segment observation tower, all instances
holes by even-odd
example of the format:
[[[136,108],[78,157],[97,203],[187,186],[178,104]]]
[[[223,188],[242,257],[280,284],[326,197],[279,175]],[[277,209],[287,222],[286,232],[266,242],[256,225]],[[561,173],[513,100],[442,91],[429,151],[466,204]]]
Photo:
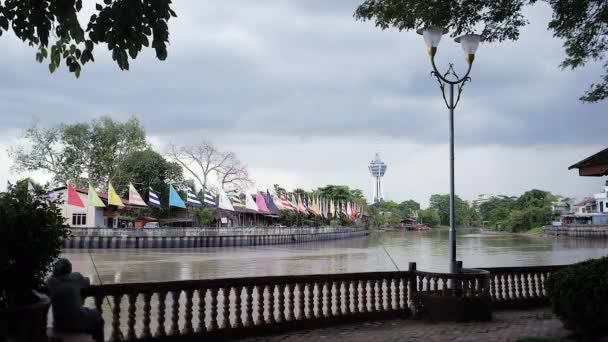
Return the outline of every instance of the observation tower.
[[[370,173],[374,179],[373,198],[373,204],[378,203],[384,200],[383,196],[382,179],[386,172],[387,166],[380,158],[379,153],[376,153],[374,160],[371,161],[368,167]]]

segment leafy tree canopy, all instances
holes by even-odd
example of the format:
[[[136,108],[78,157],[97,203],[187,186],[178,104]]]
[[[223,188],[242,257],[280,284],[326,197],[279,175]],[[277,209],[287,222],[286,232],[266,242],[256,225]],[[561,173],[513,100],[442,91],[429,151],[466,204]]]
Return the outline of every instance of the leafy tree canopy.
[[[84,27],[79,20],[79,14],[83,8],[83,0],[40,0],[32,1],[6,0],[0,2],[0,35],[11,30],[16,37],[31,46],[37,47],[36,60],[41,63],[48,58],[50,73],[54,72],[64,60],[67,68],[78,77],[84,64],[94,60],[94,47],[105,43],[113,58],[121,70],[129,70],[129,59],[135,59],[144,46],[154,48],[158,60],[165,60],[167,56],[166,46],[169,41],[168,22],[171,17],[176,17],[176,13],[170,8],[171,0],[105,0],[101,3],[95,3],[95,8],[90,9],[93,13]]]
[[[116,189],[121,192],[125,197],[128,193],[128,184],[132,182],[142,195],[147,193],[150,187],[156,191],[160,192],[160,199],[161,203],[167,203],[169,196],[168,184],[172,184],[179,189],[183,188],[186,183],[183,173],[182,167],[177,163],[168,161],[155,151],[149,148],[142,151],[137,151],[129,154],[125,160],[121,162],[119,167],[120,171],[113,182]],[[167,209],[163,206],[163,210]],[[193,189],[192,184],[189,184]]]
[[[455,215],[456,225],[471,225],[476,219],[476,214],[474,209],[470,207],[469,203],[463,200],[459,196],[455,195]],[[440,219],[440,224],[445,225],[449,225],[449,194],[433,194],[430,198],[430,208],[436,210]]]
[[[68,180],[78,186],[85,187],[89,182],[97,186],[106,186],[108,181],[120,176],[122,162],[133,152],[141,151],[147,148],[144,130],[137,119],[133,117],[124,122],[118,122],[108,117],[104,117],[89,122],[63,125],[55,128],[42,128],[34,126],[26,130],[24,136],[28,144],[11,147],[10,154],[14,161],[14,170],[19,171],[43,171],[48,173],[52,176],[54,185],[64,185]]]
[[[468,0],[464,1],[444,0],[365,0],[355,11],[355,18],[362,21],[374,20],[376,25],[384,30],[391,27],[407,31],[432,26],[446,27],[455,36],[476,31],[476,27],[481,27],[481,35],[486,42],[509,40],[518,40],[521,28],[529,22],[523,15],[524,8],[535,4],[539,0]],[[590,61],[603,61],[608,50],[608,5],[607,1],[589,0],[544,0],[553,10],[552,20],[548,23],[548,29],[552,31],[555,37],[563,40],[566,57],[559,66],[572,69],[583,66]],[[598,83],[592,84],[587,92],[580,99],[584,101],[595,102],[608,98],[608,61],[603,66],[606,71]]]

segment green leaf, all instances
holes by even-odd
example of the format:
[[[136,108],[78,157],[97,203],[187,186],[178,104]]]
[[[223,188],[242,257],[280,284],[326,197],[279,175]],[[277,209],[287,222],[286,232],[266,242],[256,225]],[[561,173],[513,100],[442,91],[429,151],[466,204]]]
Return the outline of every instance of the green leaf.
[[[3,16],[0,16],[0,27],[5,30],[8,30],[9,24],[9,23],[7,18]]]
[[[55,69],[56,71],[56,66],[52,61],[49,65],[49,69],[50,73],[54,73]]]
[[[101,11],[103,8],[100,4],[96,4],[96,10]]]

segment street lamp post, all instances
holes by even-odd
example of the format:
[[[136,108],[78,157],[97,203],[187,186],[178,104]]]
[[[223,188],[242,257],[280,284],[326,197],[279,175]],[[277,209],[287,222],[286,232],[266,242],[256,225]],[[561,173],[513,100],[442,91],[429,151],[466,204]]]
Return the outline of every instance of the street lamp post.
[[[456,38],[455,41],[460,44],[465,53],[465,56],[468,66],[467,70],[463,77],[459,77],[454,70],[452,62],[445,73],[440,73],[437,68],[434,59],[437,51],[437,47],[443,35],[447,33],[446,29],[434,27],[425,29],[421,29],[416,32],[422,35],[427,46],[433,70],[431,73],[437,80],[445,103],[449,111],[450,147],[450,192],[449,215],[450,226],[449,231],[449,273],[458,273],[456,261],[455,207],[454,165],[454,110],[460,99],[463,87],[470,79],[469,75],[477,48],[481,40],[479,35],[473,34],[464,35]],[[458,92],[455,99],[454,88],[456,85]],[[448,86],[448,94],[447,99],[445,91],[446,85]]]

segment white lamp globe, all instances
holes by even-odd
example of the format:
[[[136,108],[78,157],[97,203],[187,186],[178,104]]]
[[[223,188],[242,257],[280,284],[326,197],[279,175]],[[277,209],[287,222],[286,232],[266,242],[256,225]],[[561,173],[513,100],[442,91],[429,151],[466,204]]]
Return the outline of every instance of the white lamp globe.
[[[473,58],[481,40],[481,36],[477,34],[468,34],[455,38],[455,42],[460,43],[468,62],[472,63]]]
[[[446,29],[438,27],[431,27],[423,29],[417,29],[417,33],[422,35],[426,45],[429,49],[433,48],[437,48],[443,34],[447,33]]]

